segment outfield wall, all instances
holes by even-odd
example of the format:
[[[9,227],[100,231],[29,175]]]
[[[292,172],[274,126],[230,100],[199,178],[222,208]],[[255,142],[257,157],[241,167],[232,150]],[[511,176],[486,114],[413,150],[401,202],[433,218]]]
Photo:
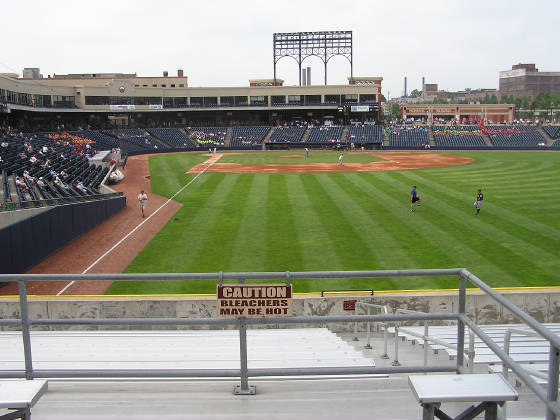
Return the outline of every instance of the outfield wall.
[[[215,296],[205,297],[164,297],[145,296],[141,297],[30,297],[30,318],[55,319],[84,318],[137,318],[141,317],[182,318],[207,318],[216,316],[216,300]],[[304,316],[349,315],[354,313],[343,309],[345,301],[353,300],[389,306],[391,312],[398,308],[427,312],[452,312],[457,310],[458,292],[440,292],[388,293],[379,293],[375,296],[365,295],[333,295],[322,297],[315,295],[295,296],[293,303],[293,315]],[[511,301],[540,322],[560,322],[560,289],[509,290],[501,292]],[[518,322],[510,313],[488,296],[478,291],[468,292],[467,303],[467,312],[478,324],[514,323]],[[0,318],[5,319],[19,318],[19,305],[17,297],[0,298]],[[353,324],[336,323],[328,326],[334,331],[353,331]],[[102,329],[95,326],[60,326],[52,329]],[[105,327],[103,329],[152,329],[152,326],[147,325],[142,327],[115,326]],[[179,328],[208,329],[208,326],[179,327]],[[365,331],[365,323],[358,328]],[[286,325],[285,327],[297,327],[301,325]],[[50,327],[33,327],[39,329],[47,329]],[[165,329],[162,325],[153,329]],[[361,308],[358,313],[366,313]],[[317,327],[316,323],[307,326]],[[166,328],[175,329],[174,325]]]

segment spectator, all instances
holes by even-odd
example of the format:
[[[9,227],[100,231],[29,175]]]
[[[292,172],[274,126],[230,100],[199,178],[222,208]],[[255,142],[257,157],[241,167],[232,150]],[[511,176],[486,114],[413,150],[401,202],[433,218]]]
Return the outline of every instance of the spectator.
[[[21,188],[25,190],[28,190],[28,188],[26,184],[20,177],[16,177],[15,184]]]

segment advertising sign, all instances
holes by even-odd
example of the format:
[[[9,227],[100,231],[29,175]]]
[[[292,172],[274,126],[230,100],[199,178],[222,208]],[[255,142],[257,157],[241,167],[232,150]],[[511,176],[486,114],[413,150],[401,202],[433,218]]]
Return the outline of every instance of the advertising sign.
[[[351,112],[369,112],[370,110],[370,109],[369,105],[352,105],[351,108]]]
[[[131,111],[135,110],[135,105],[109,105],[111,111],[112,110],[127,110]]]

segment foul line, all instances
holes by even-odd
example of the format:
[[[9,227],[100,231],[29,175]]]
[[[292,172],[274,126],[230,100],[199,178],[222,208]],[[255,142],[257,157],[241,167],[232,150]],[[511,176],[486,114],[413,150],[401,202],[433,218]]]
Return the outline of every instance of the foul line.
[[[190,181],[186,185],[179,189],[176,193],[157,209],[149,216],[126,235],[96,260],[80,274],[86,274],[90,270],[96,265],[111,252],[121,244],[147,222],[157,213],[170,202],[179,194],[190,185],[201,175],[224,155],[220,154],[213,161],[200,172]],[[60,296],[70,287],[76,282],[72,281],[62,289],[62,290],[58,292],[56,296]]]

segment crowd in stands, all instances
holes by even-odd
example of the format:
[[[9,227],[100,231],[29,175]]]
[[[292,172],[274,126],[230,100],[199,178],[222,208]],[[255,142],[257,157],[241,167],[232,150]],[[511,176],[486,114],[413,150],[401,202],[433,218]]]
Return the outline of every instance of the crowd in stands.
[[[139,129],[115,129],[111,130],[104,130],[103,133],[109,136],[116,138],[120,148],[129,151],[146,151],[157,150],[161,148],[165,148],[166,146],[143,130]]]
[[[313,143],[333,143],[340,142],[342,136],[343,128],[342,126],[319,126],[317,127],[313,126],[309,128],[309,135],[306,142]]]
[[[427,127],[420,125],[408,125],[410,124],[398,125],[395,124],[390,126],[384,130],[384,134],[389,136],[389,145],[394,147],[415,148],[429,148],[429,140]]]
[[[532,126],[519,127],[513,126],[504,126],[503,128],[495,129],[490,128],[486,129],[486,133],[490,138],[491,143],[495,146],[506,148],[529,148],[542,147],[546,145],[546,140],[536,128]]]
[[[254,127],[246,126],[234,126],[232,129],[232,134],[230,144],[233,147],[247,147],[258,146],[262,144],[266,136],[271,129],[271,126],[258,126]]]
[[[196,146],[191,139],[191,137],[186,134],[181,130],[176,128],[153,128],[147,130],[152,136],[157,138],[161,141],[167,144],[173,148],[192,148]]]
[[[363,124],[361,125],[353,125],[349,126],[347,131],[346,138],[347,142],[358,144],[372,143],[381,145],[383,141],[383,130],[382,126],[378,125],[367,125]]]
[[[55,134],[25,134],[21,132],[16,132],[9,127],[5,127],[0,130],[0,171],[2,175],[2,184],[0,201],[2,209],[13,209],[17,207],[40,206],[53,199],[76,198],[87,196],[99,195],[99,186],[108,170],[104,170],[101,166],[90,164],[87,158],[95,153],[90,140],[65,133]]]
[[[286,126],[279,126],[275,128],[270,138],[270,142],[277,143],[296,143],[301,142],[305,133],[307,129],[307,126],[301,125],[290,125]]]
[[[483,133],[477,125],[448,125],[444,126],[433,126],[432,131],[434,138],[435,145],[439,148],[445,148],[449,149],[456,148],[484,148],[488,147],[485,141]]]

